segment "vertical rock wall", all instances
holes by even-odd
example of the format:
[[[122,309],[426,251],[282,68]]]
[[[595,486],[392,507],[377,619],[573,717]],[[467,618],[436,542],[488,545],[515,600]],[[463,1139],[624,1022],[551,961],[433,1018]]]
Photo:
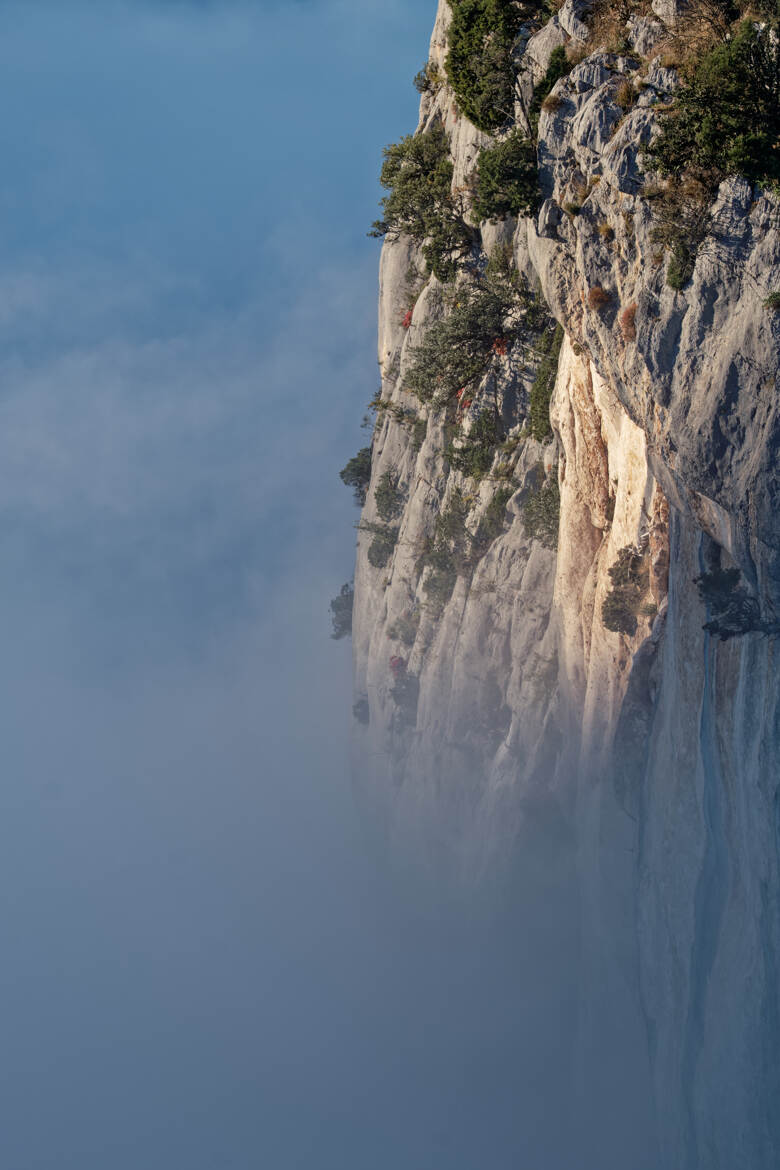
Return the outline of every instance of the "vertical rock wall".
[[[402,387],[413,349],[441,309],[437,281],[428,279],[405,327],[411,267],[420,267],[419,250],[405,238],[384,244],[380,273],[379,354],[383,384],[364,523],[376,521],[374,490],[385,471],[396,475],[405,500],[394,554],[381,570],[368,563],[369,533],[358,537],[354,619],[355,691],[369,720],[355,723],[354,764],[359,797],[392,842],[472,880],[535,840],[577,850],[585,931],[592,938],[591,978],[619,982],[631,1000],[654,1091],[664,1167],[763,1170],[780,1164],[780,920],[778,859],[780,843],[780,513],[778,355],[780,316],[762,308],[780,273],[777,203],[741,178],[722,184],[691,282],[679,293],[665,283],[638,153],[654,129],[654,107],[674,88],[675,76],[651,55],[663,23],[634,24],[635,44],[649,54],[639,88],[636,57],[611,55],[595,46],[557,87],[539,122],[540,181],[545,199],[537,218],[482,225],[483,249],[510,240],[517,268],[537,284],[565,334],[551,408],[554,441],[540,445],[526,431],[528,371],[507,363],[482,393],[500,404],[514,448],[510,454],[512,493],[503,530],[439,612],[424,591],[419,557],[454,492],[468,492],[472,532],[491,501],[496,479],[472,486],[443,457],[452,422],[439,410],[420,406]],[[693,578],[715,566],[739,568],[757,628],[724,641],[702,628],[709,616]],[[630,546],[642,554],[648,570],[648,603],[633,636],[607,630],[601,614],[619,551]],[[459,116],[447,85],[421,99],[421,128],[441,120],[450,134],[456,188],[464,185],[487,138]],[[544,29],[517,42],[522,89],[539,80],[554,46],[586,35],[572,0]],[[560,522],[557,550],[528,537],[523,506],[546,472],[559,478]],[[430,59],[443,69],[449,11],[441,0]],[[627,114],[616,103],[617,86],[629,79],[638,98]],[[418,449],[403,411],[425,417],[428,429]],[[414,691],[398,702],[398,668]],[[608,300],[593,308],[592,288],[604,289]],[[576,191],[579,211],[566,213]]]

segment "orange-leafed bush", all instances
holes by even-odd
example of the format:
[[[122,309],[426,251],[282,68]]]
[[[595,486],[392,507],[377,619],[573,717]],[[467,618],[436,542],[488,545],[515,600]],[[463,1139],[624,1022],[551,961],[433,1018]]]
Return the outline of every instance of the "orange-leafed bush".
[[[588,294],[587,299],[589,307],[594,310],[600,310],[606,306],[611,300],[611,295],[602,287],[597,285],[590,288]]]
[[[623,309],[619,319],[619,323],[623,336],[626,341],[634,341],[636,338],[636,330],[635,319],[638,305],[634,302]]]

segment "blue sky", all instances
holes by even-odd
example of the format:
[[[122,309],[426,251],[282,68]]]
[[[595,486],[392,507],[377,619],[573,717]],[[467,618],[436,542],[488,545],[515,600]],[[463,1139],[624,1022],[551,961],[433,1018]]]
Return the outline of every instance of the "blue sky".
[[[416,96],[405,78],[427,35],[430,14],[412,16],[410,3],[361,9],[359,22],[349,5],[149,4],[0,4],[0,62],[8,117],[0,134],[0,205],[6,228],[0,241],[0,370],[0,456],[7,480],[0,504],[15,556],[39,558],[40,581],[56,555],[70,574],[84,570],[83,590],[137,589],[132,621],[145,620],[165,640],[186,592],[207,630],[244,605],[255,574],[271,578],[303,528],[326,535],[311,513],[321,501],[333,553],[329,571],[348,563],[351,534],[337,510],[338,481],[324,475],[328,459],[336,470],[359,441],[360,410],[375,389],[373,326],[376,247],[362,232],[374,212],[379,147],[412,122]]]
[[[352,996],[340,992],[330,934],[360,945],[364,909],[349,893],[344,860],[362,856],[347,780],[349,648],[329,640],[328,600],[351,574],[355,516],[336,472],[363,440],[359,418],[376,385],[374,322],[377,246],[363,234],[374,213],[380,147],[412,122],[416,97],[408,82],[431,17],[413,5],[74,3],[0,4],[0,158],[0,529],[3,755],[0,831],[2,1066],[0,1070],[0,1164],[12,1170],[297,1167],[335,1106],[323,1080],[323,1050],[344,1027]]]
[[[415,0],[300,0],[296,2],[0,2],[0,569],[0,695],[4,776],[0,794],[0,1166],[13,1170],[566,1170],[553,1151],[566,1132],[555,1112],[560,1066],[554,1054],[568,1026],[566,991],[545,968],[534,975],[559,995],[557,1020],[540,1022],[534,995],[517,991],[527,954],[556,951],[540,923],[536,934],[421,917],[392,898],[354,816],[346,756],[350,713],[349,647],[329,640],[328,601],[351,574],[356,513],[336,473],[367,437],[358,424],[377,384],[375,330],[378,248],[364,233],[375,215],[381,147],[414,127],[417,98],[410,81],[423,61],[436,5]]]

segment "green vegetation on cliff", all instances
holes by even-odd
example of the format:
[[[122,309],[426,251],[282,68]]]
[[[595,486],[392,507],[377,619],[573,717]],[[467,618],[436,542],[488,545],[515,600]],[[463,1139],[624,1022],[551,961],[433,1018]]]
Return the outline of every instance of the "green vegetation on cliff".
[[[522,517],[526,535],[550,549],[557,548],[560,516],[560,497],[556,467],[547,478],[543,480],[538,488],[529,490],[524,501]],[[544,474],[543,466],[539,464],[540,479]]]
[[[477,162],[473,206],[474,217],[480,220],[498,220],[510,215],[532,215],[537,210],[540,199],[536,150],[534,144],[516,129],[505,138],[481,152]]]
[[[365,504],[367,491],[371,476],[371,448],[367,447],[360,450],[357,455],[350,459],[340,473],[340,478],[345,485],[353,488],[355,502],[361,507]]]
[[[572,64],[568,58],[564,46],[557,46],[552,52],[546,71],[542,79],[535,88],[529,110],[529,119],[536,134],[541,109],[544,102],[559,79],[568,75],[572,68]]]
[[[354,588],[352,583],[346,583],[342,587],[338,596],[331,601],[330,607],[333,631],[331,635],[333,639],[338,640],[351,635],[352,629],[352,619],[354,599]]]
[[[408,136],[385,148],[380,183],[390,193],[381,200],[383,218],[374,222],[370,235],[395,238],[403,234],[421,244],[428,272],[445,281],[453,279],[457,270],[457,259],[471,248],[474,232],[467,225],[452,193],[453,165],[450,158],[448,137],[443,127],[437,125],[427,131]]]
[[[641,611],[643,599],[648,590],[648,562],[638,550],[631,546],[627,546],[618,550],[617,559],[608,571],[612,584],[602,604],[602,621],[607,629],[632,637],[637,631],[637,619]]]
[[[542,335],[538,347],[543,355],[530,391],[529,402],[529,427],[531,436],[542,443],[553,436],[550,421],[550,405],[557,374],[559,357],[564,335],[563,326],[552,324]]]
[[[445,315],[429,327],[422,341],[412,352],[412,358],[404,383],[405,388],[423,401],[440,405],[458,398],[462,404],[470,397],[491,367],[510,354],[515,345],[537,338],[549,320],[545,311],[516,271],[511,268],[511,260],[503,251],[497,251],[482,272],[476,272],[472,282],[459,285],[447,299]]]
[[[654,240],[670,251],[666,282],[677,291],[682,290],[693,274],[698,249],[710,230],[710,207],[721,180],[736,175],[777,187],[780,182],[780,43],[777,18],[763,24],[737,19],[745,7],[718,0],[707,0],[704,44],[682,31],[680,38],[682,84],[669,107],[660,111],[661,131],[644,151],[645,163],[667,179],[666,186],[649,185],[645,193],[654,200]],[[778,17],[776,1],[757,5],[765,15]]]
[[[478,416],[467,433],[456,443],[450,442],[445,451],[445,457],[452,468],[478,481],[488,473],[493,463],[495,452],[505,435],[501,419],[493,409],[485,409]]]
[[[477,127],[487,133],[495,132],[513,116],[515,72],[512,56],[512,48],[522,16],[522,8],[513,0],[451,0],[452,18],[448,35],[447,76],[456,96],[460,111]]]
[[[663,113],[661,133],[647,149],[646,156],[662,174],[677,177],[687,170],[711,186],[727,175],[742,175],[752,180],[780,181],[780,43],[776,27],[770,24],[760,26],[744,20],[733,36],[716,45],[700,59],[683,66],[683,83],[670,108]]]
[[[373,522],[365,522],[360,525],[360,530],[370,533],[373,538],[368,549],[367,558],[371,566],[375,568],[381,568],[385,567],[392,555],[398,540],[399,531],[398,527],[380,524]]]
[[[382,520],[388,523],[398,518],[403,510],[404,496],[398,485],[398,479],[392,472],[386,471],[380,478],[374,492],[374,497],[377,513]]]

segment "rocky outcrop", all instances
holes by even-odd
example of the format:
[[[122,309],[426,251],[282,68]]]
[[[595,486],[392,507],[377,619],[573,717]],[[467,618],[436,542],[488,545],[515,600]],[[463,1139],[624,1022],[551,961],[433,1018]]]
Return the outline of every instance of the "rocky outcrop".
[[[355,775],[360,797],[397,847],[474,879],[530,841],[578,851],[585,930],[594,940],[590,977],[629,987],[654,1088],[662,1166],[766,1170],[780,1163],[778,1040],[780,1036],[780,513],[778,355],[780,316],[763,307],[780,274],[777,198],[742,179],[728,179],[718,190],[690,280],[680,291],[668,285],[640,155],[677,80],[651,53],[677,15],[677,5],[659,4],[625,30],[635,56],[612,54],[587,41],[584,58],[555,87],[538,120],[538,153],[543,201],[537,217],[479,225],[483,251],[510,242],[515,262],[565,331],[550,410],[553,438],[541,443],[528,433],[529,393],[539,355],[506,356],[460,413],[421,404],[403,388],[416,345],[441,312],[441,289],[434,277],[421,284],[419,250],[405,238],[385,243],[381,266],[379,356],[383,377],[364,525],[377,523],[375,487],[391,471],[404,500],[395,549],[382,569],[369,563],[370,530],[360,534],[355,583],[355,689],[363,717],[354,728]],[[500,532],[459,570],[451,596],[432,600],[421,565],[443,513],[465,497],[467,537],[476,535],[500,488],[507,496]],[[557,44],[586,43],[586,7],[569,1],[543,29],[524,29],[516,47],[519,81],[518,125],[526,127],[529,98]],[[441,121],[450,133],[456,191],[464,189],[487,138],[459,115],[447,84],[422,96],[421,128]],[[480,484],[454,470],[444,453],[455,432],[467,433],[487,403],[502,417],[507,440]],[[622,550],[632,550],[646,589],[634,632],[607,628],[603,617]],[[556,548],[534,537],[526,522],[526,506],[552,478],[559,484],[560,518]],[[724,620],[728,605],[694,579],[730,571],[740,590],[742,626]],[[441,0],[430,58],[443,71],[449,11]]]

